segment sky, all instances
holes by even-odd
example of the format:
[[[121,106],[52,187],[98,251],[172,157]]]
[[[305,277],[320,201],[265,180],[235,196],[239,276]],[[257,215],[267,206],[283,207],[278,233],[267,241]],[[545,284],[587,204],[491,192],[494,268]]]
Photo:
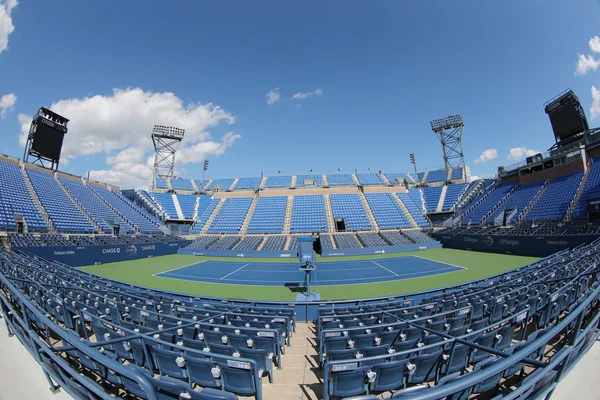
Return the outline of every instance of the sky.
[[[408,154],[414,152],[420,172],[443,167],[441,146],[428,121],[459,113],[464,121],[463,150],[473,176],[494,175],[499,165],[507,166],[551,147],[555,140],[542,104],[569,87],[575,91],[593,128],[600,123],[600,0],[464,1],[369,1],[347,0],[287,2],[278,0],[260,1],[93,1],[59,0],[53,2],[0,0],[0,152],[22,158],[26,132],[37,109],[42,105],[70,119],[61,157],[61,170],[126,187],[150,185],[154,150],[150,136],[154,124],[174,126],[187,130],[176,156],[176,173],[185,178],[202,178],[202,160],[210,160],[206,178],[291,174],[367,171],[412,172]]]

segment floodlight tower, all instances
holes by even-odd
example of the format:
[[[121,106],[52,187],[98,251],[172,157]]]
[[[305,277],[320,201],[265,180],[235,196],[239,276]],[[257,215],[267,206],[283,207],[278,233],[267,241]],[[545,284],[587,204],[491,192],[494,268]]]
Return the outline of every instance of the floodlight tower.
[[[185,134],[185,130],[178,128],[159,125],[155,125],[152,132],[152,139],[154,144],[155,152],[153,182],[153,187],[156,188],[156,178],[171,178],[173,177],[175,162],[175,153]]]
[[[445,168],[447,170],[454,168],[463,167],[463,171],[465,166],[463,149],[462,148],[462,135],[464,127],[463,121],[461,115],[455,115],[437,119],[430,121],[432,130],[438,137],[442,145]]]

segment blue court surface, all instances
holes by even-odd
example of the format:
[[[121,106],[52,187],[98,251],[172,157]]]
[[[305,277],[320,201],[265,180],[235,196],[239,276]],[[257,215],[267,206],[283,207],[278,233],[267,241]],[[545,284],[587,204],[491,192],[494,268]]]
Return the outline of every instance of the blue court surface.
[[[326,262],[316,262],[317,270],[313,275],[312,285],[324,286],[372,283],[422,277],[458,271],[466,268],[414,256],[401,257],[384,259]],[[304,286],[305,278],[305,273],[299,270],[299,263],[265,262],[229,262],[208,260],[153,275],[160,277],[192,281],[229,284],[269,286]]]

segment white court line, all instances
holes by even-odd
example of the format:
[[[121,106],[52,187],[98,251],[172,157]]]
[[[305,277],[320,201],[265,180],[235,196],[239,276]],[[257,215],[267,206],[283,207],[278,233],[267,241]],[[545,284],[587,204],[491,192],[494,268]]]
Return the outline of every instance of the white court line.
[[[228,274],[221,278],[219,279],[222,280],[235,273],[239,271],[249,265],[249,263],[246,264],[234,271]]]
[[[434,260],[419,256],[413,255],[412,257],[418,258],[434,262],[447,265],[458,268],[467,270],[468,268],[452,264],[440,261]]]
[[[204,260],[195,263],[184,266],[171,269],[167,271],[159,272],[152,275],[153,277],[156,276],[174,271],[185,268],[189,267],[209,261],[210,260]]]
[[[380,264],[372,260],[371,261],[371,262],[378,266],[395,275],[395,276],[399,276],[400,275],[396,273],[385,267],[384,267]]]

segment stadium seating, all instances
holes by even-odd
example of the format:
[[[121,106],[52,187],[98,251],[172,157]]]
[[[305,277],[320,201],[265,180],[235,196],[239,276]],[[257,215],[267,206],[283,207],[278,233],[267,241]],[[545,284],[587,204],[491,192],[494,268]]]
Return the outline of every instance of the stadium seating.
[[[193,191],[195,190],[190,179],[171,179],[170,181],[172,189],[177,190],[184,190]]]
[[[440,182],[446,181],[448,176],[448,171],[446,170],[433,170],[435,171],[430,171],[427,176],[425,183],[429,183]]]
[[[464,193],[468,184],[462,183],[460,184],[454,184],[448,185],[442,208],[443,212],[451,209],[457,201],[460,196]]]
[[[397,246],[413,244],[414,243],[410,240],[399,231],[382,231],[380,233],[381,237],[391,245]]]
[[[433,187],[427,187],[422,189],[425,200],[426,206],[428,212],[435,212],[437,208],[442,192],[443,186],[437,186]]]
[[[120,232],[133,232],[133,228],[109,208],[93,193],[85,186],[81,180],[75,180],[58,176],[58,178],[72,196],[85,211],[101,228],[104,233],[113,233],[113,228],[111,224],[118,224]]]
[[[328,230],[325,206],[323,195],[302,195],[300,196],[295,196],[292,211],[292,215],[290,231],[292,233],[302,233],[325,232]]]
[[[410,194],[411,192],[419,195],[419,204],[421,203],[420,198],[420,193],[418,189],[411,189],[409,193],[403,192],[397,193],[397,194],[419,227],[429,226],[429,223],[423,214],[422,208],[417,205]]]
[[[247,230],[248,233],[281,233],[283,228],[288,198],[284,196],[268,197],[261,196],[258,199]]]
[[[479,196],[479,200],[475,200],[476,204],[471,208],[467,209],[462,216],[462,222],[465,223],[469,222],[473,224],[479,224],[490,210],[497,205],[508,195],[510,191],[514,189],[517,184],[518,183],[512,182],[504,184],[496,184],[490,187],[487,192]]]
[[[233,249],[234,250],[256,250],[263,240],[263,236],[246,236],[237,243]]]
[[[274,236],[267,236],[264,242],[262,249],[264,251],[277,251],[284,250],[285,245],[287,240],[287,237],[282,235],[276,235]]]
[[[401,232],[415,243],[428,243],[435,242],[435,239],[432,238],[428,235],[421,231],[417,230],[404,230]]]
[[[209,182],[209,180],[194,180],[194,182],[196,186],[200,191],[204,190],[207,185]]]
[[[452,171],[451,175],[451,179],[454,180],[462,179],[463,177],[463,168],[461,167],[457,168],[454,168]]]
[[[574,218],[586,218],[587,208],[588,201],[592,199],[600,198],[600,157],[598,157],[593,159],[592,165],[590,170],[589,175],[581,196],[575,209],[574,214]]]
[[[357,238],[354,234],[334,234],[333,237],[336,244],[336,247],[341,249],[362,248],[361,244]]]
[[[351,231],[370,230],[371,226],[362,202],[358,194],[331,194],[329,197],[331,202],[332,210],[334,218],[341,218],[345,219],[346,225],[346,230]]]
[[[198,219],[192,226],[189,233],[197,233],[201,232],[204,226],[211,215],[221,200],[217,198],[212,198],[209,196],[201,196],[200,200],[200,204],[198,212]],[[204,207],[202,210],[200,206]]]
[[[51,173],[40,171],[26,167],[26,171],[37,196],[56,230],[62,232],[91,233],[96,232],[94,227],[79,210],[61,188]]]
[[[410,228],[411,224],[400,206],[391,193],[366,193],[365,196],[380,229]]]
[[[292,176],[288,176],[277,175],[268,177],[265,183],[264,188],[289,188],[291,185],[292,180]]]
[[[30,230],[37,231],[44,231],[48,229],[46,224],[31,197],[22,175],[19,165],[4,160],[0,160],[0,229],[14,230],[17,228],[15,220],[15,215],[23,215]]]
[[[380,185],[384,184],[384,182],[380,175],[376,173],[357,173],[356,176],[359,181],[361,185]]]
[[[252,201],[252,198],[227,198],[223,205],[215,217],[208,229],[208,233],[238,233],[240,230],[245,217]]]
[[[261,183],[262,179],[262,177],[245,177],[243,178],[239,178],[239,179],[234,188],[235,189],[258,189]]]
[[[409,191],[408,189],[408,194],[413,201],[420,210],[424,210],[426,209],[421,189],[410,189]]]
[[[327,179],[329,186],[341,186],[356,185],[355,181],[353,179],[351,174],[327,174]]]
[[[323,186],[323,184],[322,175],[314,175],[310,174],[312,175],[297,175],[296,178],[296,187],[302,187],[304,186],[306,181],[314,181],[316,186]]]
[[[399,184],[397,180],[401,182],[405,180],[410,183],[412,183],[412,179],[408,177],[408,174],[404,173],[386,173],[384,174],[388,180],[391,184],[395,185]]]
[[[222,178],[220,179],[215,179],[211,181],[210,182],[206,187],[205,190],[211,190],[214,188],[220,188],[220,189],[225,191],[229,190],[234,181],[234,179],[230,178]]]
[[[194,215],[194,211],[197,198],[196,195],[184,194],[177,194],[176,196],[180,205],[182,211],[185,219],[192,219]]]
[[[100,197],[114,212],[133,226],[141,233],[162,233],[162,231],[155,220],[141,208],[134,204],[120,193],[112,191],[102,187],[91,184],[87,186]]]
[[[540,197],[534,206],[525,217],[524,220],[529,221],[534,220],[538,221],[555,220],[560,220],[565,216],[568,207],[571,202],[582,179],[583,172],[579,172],[557,178],[552,180],[544,192]]]
[[[155,183],[156,188],[165,189],[169,189],[169,187],[166,179],[164,178],[156,178]]]
[[[171,193],[158,192],[154,192],[150,195],[155,201],[167,215],[168,218],[173,219],[177,219],[178,215],[176,209]]]
[[[523,212],[525,208],[533,199],[541,189],[545,183],[545,181],[541,181],[519,187],[502,205],[499,209],[490,216],[487,221],[489,223],[493,223],[495,218],[504,211],[517,210],[513,217],[506,222],[510,223],[516,220],[519,215]]]

